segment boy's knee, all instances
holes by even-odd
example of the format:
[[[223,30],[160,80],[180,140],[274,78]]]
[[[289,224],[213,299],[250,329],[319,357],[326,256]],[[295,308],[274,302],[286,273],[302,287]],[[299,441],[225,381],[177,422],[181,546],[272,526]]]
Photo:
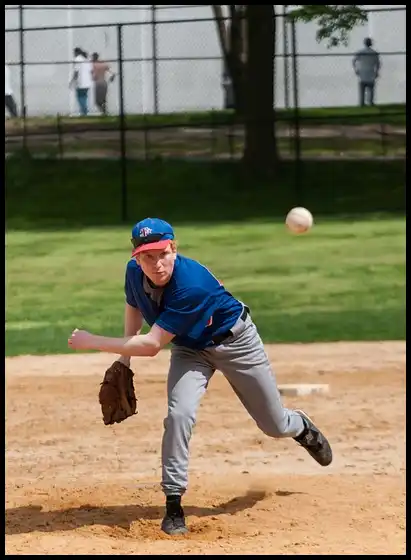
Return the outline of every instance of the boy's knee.
[[[182,407],[177,407],[170,409],[167,416],[164,420],[164,428],[173,426],[174,428],[183,427],[192,427],[195,423],[195,414],[190,410],[186,408]]]

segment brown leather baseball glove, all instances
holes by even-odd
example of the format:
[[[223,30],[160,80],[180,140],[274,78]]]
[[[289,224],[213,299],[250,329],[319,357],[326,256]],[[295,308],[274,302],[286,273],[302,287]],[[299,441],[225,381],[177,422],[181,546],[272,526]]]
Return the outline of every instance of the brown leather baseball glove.
[[[137,401],[134,388],[133,380],[134,374],[131,369],[119,361],[115,361],[106,371],[104,377],[99,393],[99,401],[103,415],[104,424],[109,425],[122,422],[130,416],[137,414]]]

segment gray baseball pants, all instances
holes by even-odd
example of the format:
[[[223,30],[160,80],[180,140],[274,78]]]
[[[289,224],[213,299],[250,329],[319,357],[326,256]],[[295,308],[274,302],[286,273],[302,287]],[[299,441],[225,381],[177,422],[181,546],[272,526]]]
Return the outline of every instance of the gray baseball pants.
[[[249,314],[245,320],[239,319],[231,330],[233,335],[225,340],[222,344],[199,351],[177,346],[172,346],[170,368],[167,381],[168,403],[168,414],[164,421],[164,431],[162,445],[162,488],[166,495],[182,495],[187,487],[188,477],[189,443],[196,418],[196,413],[201,399],[215,370],[221,371],[228,381],[244,406],[257,425],[264,433],[273,438],[294,437],[300,434],[304,428],[301,416],[297,413],[283,407],[273,372],[259,335]]]

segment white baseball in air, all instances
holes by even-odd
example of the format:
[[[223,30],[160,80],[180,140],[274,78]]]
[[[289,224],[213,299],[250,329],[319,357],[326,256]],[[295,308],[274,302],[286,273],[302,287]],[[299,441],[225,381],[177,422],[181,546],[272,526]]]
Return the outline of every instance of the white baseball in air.
[[[288,229],[292,232],[296,234],[300,234],[308,232],[311,228],[313,224],[313,217],[310,211],[303,207],[294,207],[287,214],[285,222]]]

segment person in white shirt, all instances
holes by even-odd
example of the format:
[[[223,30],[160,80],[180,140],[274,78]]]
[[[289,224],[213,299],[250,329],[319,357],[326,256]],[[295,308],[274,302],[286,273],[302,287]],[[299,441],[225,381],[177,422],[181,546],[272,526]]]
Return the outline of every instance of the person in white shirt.
[[[87,53],[77,46],[74,50],[74,69],[72,78],[70,82],[70,87],[75,86],[78,105],[79,105],[80,114],[85,117],[88,113],[88,103],[89,91],[93,84],[92,75],[92,64],[88,57]]]
[[[355,73],[359,79],[359,104],[363,107],[366,103],[366,98],[368,98],[368,105],[374,105],[375,91],[375,87],[376,81],[379,76],[381,65],[379,53],[372,48],[372,39],[368,38],[364,38],[364,48],[358,51],[353,58],[353,66]]]
[[[17,117],[18,115],[17,110],[17,106],[15,101],[11,84],[10,70],[7,64],[5,64],[5,105],[11,117]]]

